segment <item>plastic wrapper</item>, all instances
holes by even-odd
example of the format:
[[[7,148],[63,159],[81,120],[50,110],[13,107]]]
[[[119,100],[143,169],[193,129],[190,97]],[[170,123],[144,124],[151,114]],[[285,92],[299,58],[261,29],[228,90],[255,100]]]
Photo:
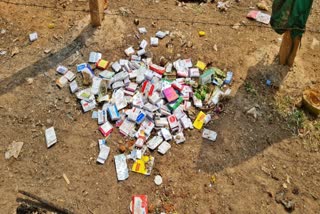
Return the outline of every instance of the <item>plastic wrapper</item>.
[[[114,156],[116,171],[117,175],[117,179],[120,181],[126,180],[129,176],[129,173],[126,160],[126,156],[123,154],[118,155]]]

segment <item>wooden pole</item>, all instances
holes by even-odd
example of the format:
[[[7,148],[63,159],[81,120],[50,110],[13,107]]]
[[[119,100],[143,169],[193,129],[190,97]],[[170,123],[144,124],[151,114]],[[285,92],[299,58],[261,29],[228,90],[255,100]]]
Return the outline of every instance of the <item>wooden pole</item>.
[[[101,26],[101,23],[104,17],[103,11],[104,13],[104,7],[105,1],[103,0],[89,0],[89,4],[91,20],[91,24],[96,27],[99,26]]]

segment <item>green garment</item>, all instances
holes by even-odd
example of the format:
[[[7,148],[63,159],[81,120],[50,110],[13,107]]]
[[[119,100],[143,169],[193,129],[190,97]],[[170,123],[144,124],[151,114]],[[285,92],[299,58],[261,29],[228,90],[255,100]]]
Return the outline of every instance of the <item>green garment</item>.
[[[272,7],[271,26],[277,33],[282,34],[289,29],[291,31],[291,35],[294,39],[297,36],[301,36],[305,31],[305,26],[312,6],[313,0],[274,0]]]

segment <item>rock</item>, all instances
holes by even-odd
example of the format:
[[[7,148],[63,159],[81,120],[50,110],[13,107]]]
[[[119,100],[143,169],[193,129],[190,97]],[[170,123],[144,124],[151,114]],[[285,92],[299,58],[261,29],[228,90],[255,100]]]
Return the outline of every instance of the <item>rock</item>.
[[[214,45],[213,49],[217,52],[218,51],[217,44],[214,44]]]
[[[33,83],[34,79],[32,78],[27,78],[26,80],[29,85],[31,85]]]
[[[235,23],[232,28],[237,30],[238,29],[240,28],[241,24],[239,23]]]
[[[257,4],[258,9],[268,11],[269,9],[266,2],[264,1],[262,1],[258,3]]]
[[[126,147],[123,145],[119,145],[119,147],[118,148],[121,153],[127,152],[126,151]]]
[[[256,107],[254,107],[250,109],[246,112],[248,115],[251,115],[255,118],[257,118],[258,115]]]
[[[284,189],[287,189],[288,187],[286,183],[283,183],[282,186]]]
[[[6,55],[7,53],[8,52],[4,50],[0,50],[0,56]]]
[[[159,186],[160,185],[162,184],[163,180],[161,176],[160,175],[156,175],[154,179],[155,184]]]
[[[92,81],[92,79],[88,73],[84,72],[82,73],[83,77],[83,85],[87,86],[91,85]]]
[[[279,192],[278,193],[277,192],[275,196],[275,200],[277,203],[281,203],[281,202],[284,198],[284,192]]]
[[[193,46],[193,42],[192,41],[188,41],[187,43],[187,47],[190,48],[194,47]]]
[[[52,126],[53,125],[53,121],[51,119],[47,119],[46,122],[48,126]]]
[[[70,98],[68,96],[67,98],[66,96],[65,101],[66,104],[70,102]]]
[[[292,212],[295,208],[295,202],[292,200],[282,200],[281,202],[282,204],[288,212]]]
[[[20,52],[18,47],[14,47],[11,53],[11,57],[15,56],[16,55]]]
[[[293,194],[295,195],[299,195],[300,192],[298,187],[294,187],[292,191]]]
[[[319,46],[320,44],[320,42],[315,38],[313,38],[313,40],[310,47],[311,47],[312,51],[313,50],[317,47],[315,46]]]
[[[1,29],[1,33],[0,31],[1,34],[5,34],[6,32],[6,30],[5,29]]]
[[[45,49],[44,52],[45,54],[49,54],[51,51],[51,49]]]
[[[168,62],[168,60],[163,56],[161,56],[160,59],[160,66],[164,67]]]

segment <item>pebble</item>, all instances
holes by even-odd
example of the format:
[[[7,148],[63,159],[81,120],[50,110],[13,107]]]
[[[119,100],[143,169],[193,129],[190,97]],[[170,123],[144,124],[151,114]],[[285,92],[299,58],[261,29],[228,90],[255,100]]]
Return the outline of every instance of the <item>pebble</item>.
[[[65,98],[65,103],[69,103],[70,102],[70,98],[68,97]]]
[[[188,41],[187,44],[188,49],[189,48],[193,47],[193,45],[192,41]]]
[[[50,53],[51,51],[51,49],[45,49],[44,52],[46,54]]]
[[[47,125],[53,125],[53,121],[51,119],[47,119],[46,121]]]
[[[34,79],[32,78],[27,78],[26,80],[29,85],[31,85],[33,83]]]
[[[12,57],[20,52],[20,51],[18,47],[14,47],[12,51],[11,56]]]
[[[217,44],[215,44],[213,48],[216,52],[218,51]]]
[[[160,185],[162,184],[163,180],[161,176],[160,175],[156,175],[154,179],[155,184],[159,186]]]

